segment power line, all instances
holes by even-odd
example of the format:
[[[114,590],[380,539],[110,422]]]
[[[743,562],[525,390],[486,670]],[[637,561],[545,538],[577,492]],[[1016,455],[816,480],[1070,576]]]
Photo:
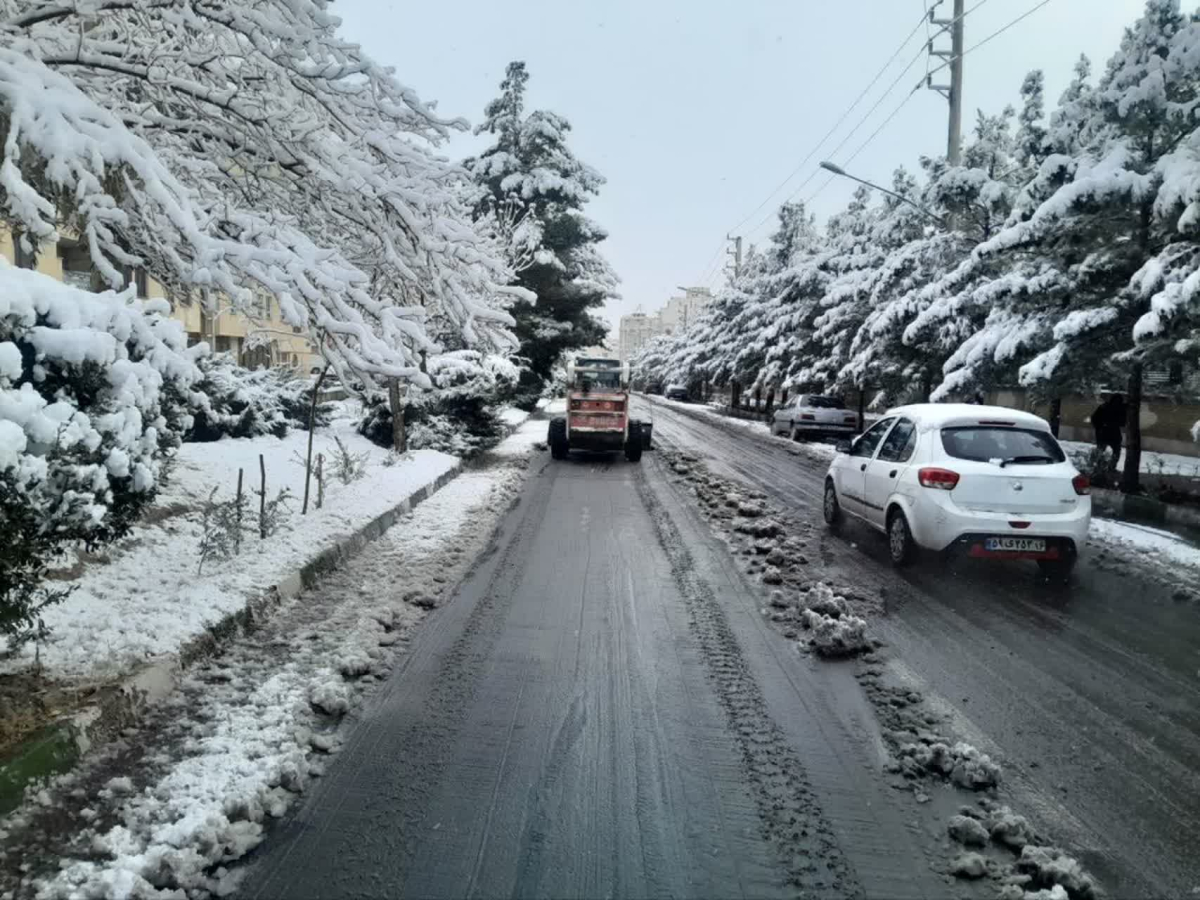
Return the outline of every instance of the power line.
[[[883,103],[916,62],[921,58],[925,51],[923,46],[922,49],[897,76],[871,107],[858,121],[855,125],[829,153],[828,156],[835,156],[856,133]],[[815,169],[809,175],[784,202],[790,202],[815,178],[820,169]],[[776,213],[772,211],[765,218],[760,220],[750,231],[755,233]]]
[[[895,118],[917,92],[919,85],[912,89],[876,128],[845,160],[846,165],[853,162],[863,151]],[[836,179],[837,175],[832,175],[827,179],[803,201],[806,208]],[[748,233],[753,235],[768,219],[764,219]],[[818,173],[814,172],[808,181]]]
[[[906,36],[864,89],[860,93],[834,124],[785,179],[770,192],[760,204],[729,230],[735,232],[755,215],[808,163],[821,147],[838,129],[875,85],[923,25],[927,23],[927,15],[923,16]]]
[[[904,97],[900,103],[880,124],[875,130],[853,153],[846,161],[851,163],[898,114],[930,76],[954,61],[950,59],[941,67],[932,71],[908,93]],[[830,153],[831,158],[837,154],[871,116],[887,97],[916,60],[915,57],[855,126]],[[939,36],[986,4],[990,0],[980,0],[958,16],[941,24],[941,28],[932,38]],[[814,170],[788,199],[793,200],[817,174],[819,170]],[[832,177],[826,181],[804,201],[806,206],[832,182]],[[1015,23],[1015,21],[997,32],[970,48],[972,50],[990,40]],[[749,233],[756,233],[770,218],[769,214],[765,219],[760,220]],[[1043,0],[1042,6],[1050,0]],[[1035,9],[1024,15],[1032,13]]]
[[[940,66],[927,73],[931,76],[952,64],[956,59],[960,59],[992,40],[1048,4],[1051,0],[1042,0],[1038,4],[985,38],[964,51],[959,57],[948,59]],[[978,8],[982,3],[973,8]]]

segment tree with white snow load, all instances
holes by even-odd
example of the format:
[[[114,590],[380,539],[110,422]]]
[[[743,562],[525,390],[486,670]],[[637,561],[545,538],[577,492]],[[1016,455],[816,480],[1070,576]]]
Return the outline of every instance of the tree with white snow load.
[[[0,102],[7,139],[1,179],[6,217],[30,242],[53,240],[61,228],[81,236],[103,281],[119,289],[127,266],[145,266],[177,299],[215,302],[218,293],[237,309],[253,308],[255,291],[275,297],[285,322],[305,330],[347,382],[398,378],[425,385],[420,358],[440,351],[425,327],[430,316],[444,316],[468,344],[503,353],[513,349],[508,303],[529,294],[508,285],[512,277],[493,239],[474,226],[466,201],[467,175],[434,153],[438,145],[466,122],[442,119],[394,76],[337,35],[338,20],[321,0],[219,0],[204,4],[102,0],[77,5],[48,0],[0,0]]]
[[[591,312],[616,295],[617,278],[597,247],[608,236],[600,226],[583,214],[583,206],[598,193],[605,179],[573,155],[566,143],[571,127],[566,119],[551,111],[525,112],[525,95],[528,76],[524,62],[510,62],[501,85],[501,95],[489,103],[475,133],[493,134],[496,142],[477,157],[465,161],[480,189],[475,212],[485,227],[494,228],[497,221],[517,223],[499,230],[509,235],[507,257],[521,268],[516,283],[536,296],[535,304],[514,306],[515,330],[527,368],[521,376],[530,398],[535,396],[563,352],[600,343],[608,327]]]

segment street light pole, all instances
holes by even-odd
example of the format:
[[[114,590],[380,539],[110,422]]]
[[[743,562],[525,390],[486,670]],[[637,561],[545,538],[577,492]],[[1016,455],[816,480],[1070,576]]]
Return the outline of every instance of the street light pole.
[[[911,206],[923,215],[931,219],[943,228],[947,227],[944,220],[907,197],[903,195],[848,173],[840,167],[829,161],[821,161],[820,167],[838,176],[844,177],[893,197]]]

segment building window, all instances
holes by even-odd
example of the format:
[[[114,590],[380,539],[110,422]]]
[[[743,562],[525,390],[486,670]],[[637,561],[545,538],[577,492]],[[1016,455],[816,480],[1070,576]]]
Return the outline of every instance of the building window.
[[[140,267],[135,268],[129,267],[125,267],[123,271],[125,279],[125,287],[127,288],[132,284],[135,288],[136,296],[143,299],[148,297],[148,277],[146,271]]]
[[[27,251],[23,245],[27,239],[20,234],[14,232],[12,236],[14,244],[14,258],[15,264],[18,268],[31,269],[35,269],[37,264],[36,257],[36,247],[31,240],[32,249]]]
[[[231,339],[227,336],[217,336],[215,339],[215,351],[219,353],[229,352],[231,348]]]
[[[79,243],[60,241],[58,245],[58,254],[62,262],[64,282],[78,288],[89,291],[95,290],[98,285],[95,268],[87,248]]]

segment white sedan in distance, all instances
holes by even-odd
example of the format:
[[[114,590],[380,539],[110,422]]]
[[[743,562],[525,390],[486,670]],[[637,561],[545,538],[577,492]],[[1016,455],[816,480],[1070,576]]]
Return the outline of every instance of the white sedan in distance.
[[[794,440],[816,440],[832,437],[840,438],[855,435],[859,429],[858,414],[846,409],[844,402],[839,397],[803,394],[798,395],[774,412],[771,427],[772,434],[786,436]]]
[[[1090,481],[1071,464],[1044,419],[1025,412],[1000,407],[958,404],[914,404],[893,409],[856,440],[841,443],[824,483],[824,518],[833,529],[849,514],[886,533],[891,561],[899,567],[911,561],[920,548],[938,552],[962,548],[969,556],[988,559],[1033,559],[1048,578],[1066,580],[1086,539],[1091,517]]]

